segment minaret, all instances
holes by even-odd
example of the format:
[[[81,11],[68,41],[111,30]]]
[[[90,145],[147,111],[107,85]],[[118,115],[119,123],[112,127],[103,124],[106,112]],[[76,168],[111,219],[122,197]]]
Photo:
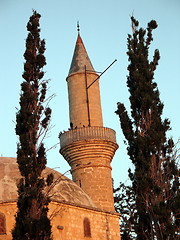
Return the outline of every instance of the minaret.
[[[96,206],[102,210],[109,211],[114,211],[114,205],[112,183],[111,168],[110,164],[114,155],[114,154],[118,147],[116,140],[115,131],[111,129],[103,127],[102,115],[99,85],[99,77],[92,65],[85,48],[79,32],[79,26],[78,29],[78,34],[73,57],[69,72],[67,79],[69,102],[70,130],[60,135],[60,143],[61,147],[60,152],[69,164],[70,164],[73,181],[77,183],[91,198],[94,202]]]

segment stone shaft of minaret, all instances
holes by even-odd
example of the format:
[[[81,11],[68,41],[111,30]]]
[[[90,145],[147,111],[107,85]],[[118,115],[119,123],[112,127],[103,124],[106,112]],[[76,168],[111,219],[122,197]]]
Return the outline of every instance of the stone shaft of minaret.
[[[102,115],[99,86],[99,81],[100,80],[94,81],[99,77],[97,73],[95,72],[93,67],[90,61],[87,53],[81,38],[78,33],[78,36],[71,65],[68,77],[67,78],[68,89],[69,103],[69,109],[70,121],[72,128],[75,128],[87,126],[103,126]],[[93,81],[96,82],[89,87]]]
[[[112,181],[111,168],[110,164],[115,153],[118,147],[116,140],[115,131],[111,129],[103,127],[102,118],[102,113],[100,99],[99,80],[96,81],[88,88],[91,83],[99,77],[95,72],[89,58],[81,38],[79,34],[77,40],[71,65],[67,79],[69,99],[70,121],[71,130],[67,131],[60,135],[60,143],[61,147],[60,152],[69,164],[70,164],[73,181],[77,183],[91,198],[97,207],[105,211],[114,211],[114,205]]]

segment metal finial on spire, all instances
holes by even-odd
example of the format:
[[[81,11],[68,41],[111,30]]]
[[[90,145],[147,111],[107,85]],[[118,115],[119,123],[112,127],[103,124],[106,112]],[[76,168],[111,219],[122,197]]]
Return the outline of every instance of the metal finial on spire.
[[[77,21],[77,27],[78,35],[80,32],[80,28],[79,21]]]

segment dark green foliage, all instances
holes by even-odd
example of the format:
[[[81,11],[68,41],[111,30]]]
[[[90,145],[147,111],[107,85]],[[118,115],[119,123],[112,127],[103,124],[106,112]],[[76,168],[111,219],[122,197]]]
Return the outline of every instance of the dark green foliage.
[[[133,190],[132,187],[128,186],[126,186],[122,183],[120,183],[120,185],[118,188],[114,189],[115,196],[114,197],[115,208],[117,212],[121,214],[120,216],[121,218],[121,228],[120,226],[121,232],[121,239],[123,240],[127,240],[134,239],[136,235],[134,231],[134,218],[136,213],[135,202],[135,195]]]
[[[42,80],[44,73],[42,69],[46,64],[46,60],[44,56],[45,48],[45,41],[40,39],[40,35],[39,20],[41,16],[35,10],[27,25],[27,29],[29,32],[26,42],[26,50],[24,54],[25,61],[24,66],[24,72],[22,76],[25,79],[21,85],[20,108],[16,116],[16,133],[19,137],[19,142],[17,148],[17,161],[22,178],[18,185],[18,203],[17,201],[18,210],[16,216],[16,222],[12,234],[14,240],[51,240],[51,228],[50,221],[47,216],[48,210],[48,204],[50,200],[43,191],[45,187],[51,185],[54,176],[50,175],[47,177],[47,181],[40,175],[45,168],[46,164],[46,153],[44,145],[42,142],[48,129],[51,113],[51,108],[42,106],[45,101],[47,86],[47,81]]]
[[[174,144],[172,139],[167,140],[166,133],[170,128],[170,123],[168,119],[162,121],[161,117],[163,109],[163,105],[160,100],[157,85],[154,81],[154,72],[158,64],[160,57],[159,51],[155,49],[153,60],[149,62],[149,48],[153,39],[152,32],[157,26],[156,21],[152,20],[148,25],[147,29],[138,28],[139,24],[137,20],[131,17],[133,34],[128,36],[128,50],[127,54],[129,58],[130,63],[128,67],[129,75],[127,78],[127,84],[130,94],[131,119],[129,116],[123,103],[118,103],[118,108],[116,112],[119,116],[122,130],[127,141],[128,145],[127,149],[131,160],[134,165],[134,173],[129,170],[129,176],[132,182],[132,191],[134,192],[135,206],[136,212],[133,216],[133,221],[129,231],[124,227],[126,239],[131,231],[135,231],[138,240],[151,239],[178,239],[177,233],[179,226],[179,211],[178,202],[180,197],[179,188],[179,171],[176,160],[173,157],[173,150]],[[120,212],[123,213],[121,208]]]

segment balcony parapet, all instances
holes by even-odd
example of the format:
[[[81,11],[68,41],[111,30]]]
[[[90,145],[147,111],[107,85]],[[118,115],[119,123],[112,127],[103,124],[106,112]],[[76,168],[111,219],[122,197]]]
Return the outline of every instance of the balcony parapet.
[[[110,141],[116,143],[116,133],[113,129],[102,127],[97,126],[94,126],[90,127],[83,127],[71,130],[65,132],[60,134],[59,139],[60,137],[60,144],[61,148],[62,148],[67,145],[71,144],[74,142],[80,141],[97,140],[103,140]]]

